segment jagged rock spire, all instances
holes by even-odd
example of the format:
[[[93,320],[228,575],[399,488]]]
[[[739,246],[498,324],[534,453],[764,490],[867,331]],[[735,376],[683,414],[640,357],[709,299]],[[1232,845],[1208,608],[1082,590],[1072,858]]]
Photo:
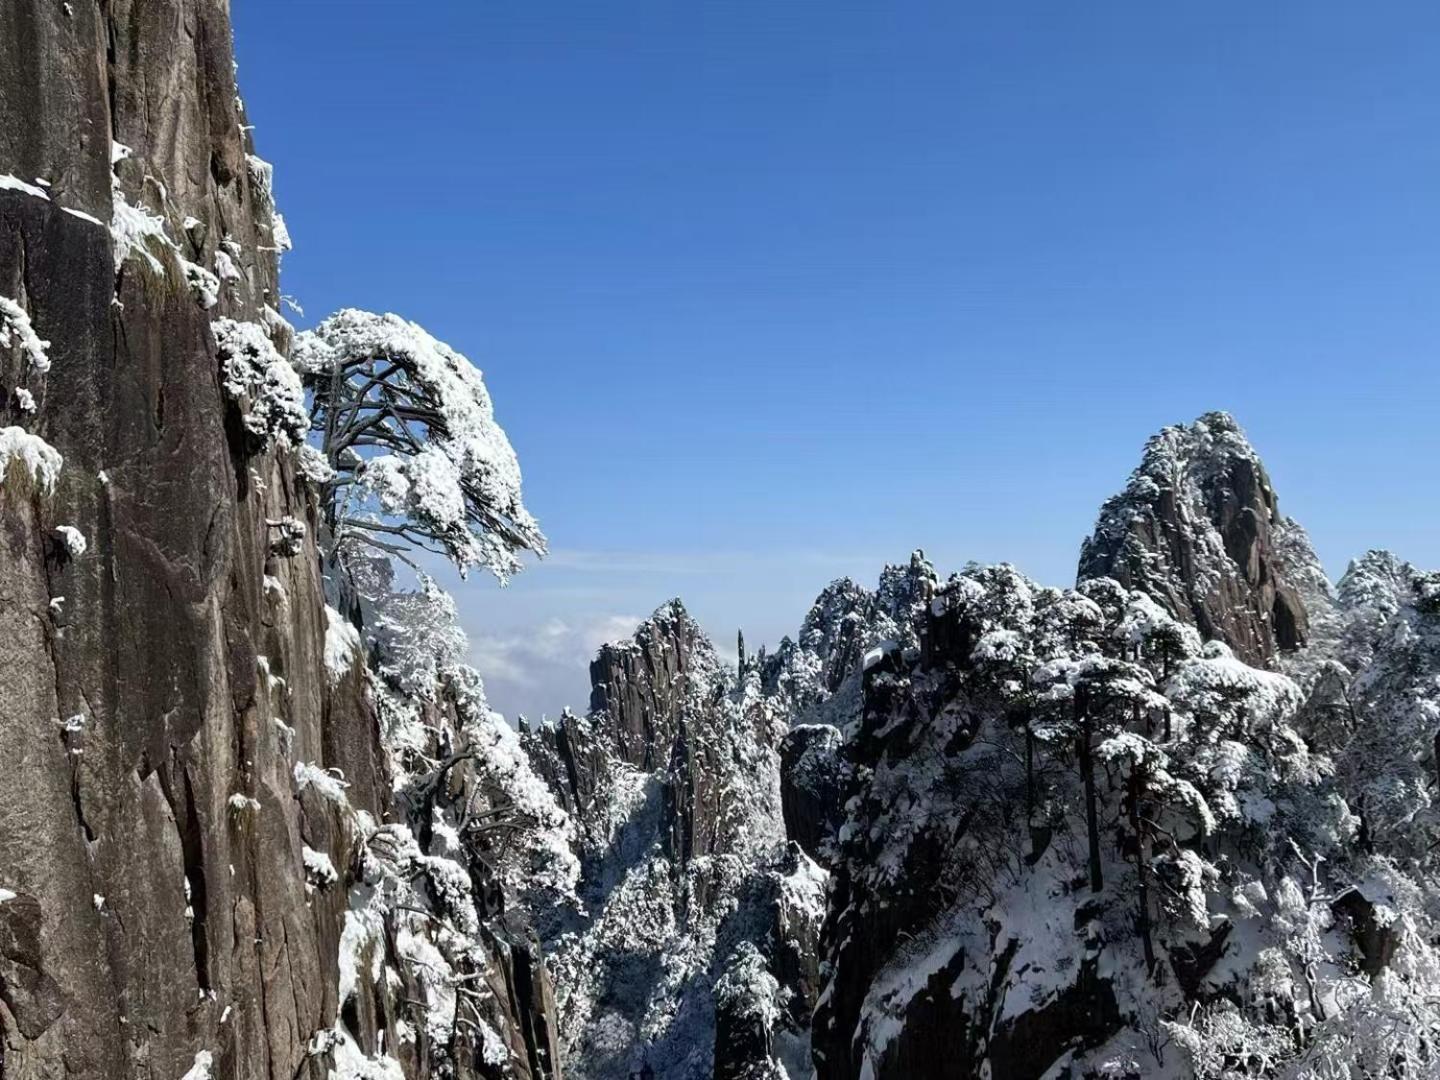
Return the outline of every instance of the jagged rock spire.
[[[1276,495],[1262,462],[1230,414],[1210,411],[1191,424],[1166,427],[1147,442],[1141,462],[1122,491],[1102,506],[1094,533],[1084,542],[1079,563],[1079,581],[1107,576],[1145,592],[1210,638],[1224,640],[1243,659],[1260,665],[1305,643],[1310,625],[1300,587],[1317,563],[1300,526],[1280,515]]]
[[[688,690],[705,682],[718,663],[712,644],[678,598],[661,605],[649,618],[638,626],[633,637],[603,645],[591,665],[591,713],[604,716],[621,759],[647,771],[664,765],[678,731],[681,708]]]

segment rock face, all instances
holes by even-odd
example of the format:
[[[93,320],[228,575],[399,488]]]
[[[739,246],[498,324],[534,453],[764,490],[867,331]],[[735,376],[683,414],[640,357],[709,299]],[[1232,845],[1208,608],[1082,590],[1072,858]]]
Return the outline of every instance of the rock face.
[[[224,318],[252,325],[282,353],[290,336],[278,306],[277,251],[289,244],[270,192],[271,168],[254,155],[236,91],[227,4],[214,0],[153,0],[92,5],[18,0],[0,5],[0,178],[0,296],[32,323],[47,365],[0,335],[0,446],[32,452],[0,457],[0,843],[0,1072],[6,1079],[361,1076],[389,1061],[405,1075],[501,1075],[502,1050],[488,1063],[434,1042],[392,989],[363,976],[341,1002],[348,891],[374,828],[392,815],[387,759],[363,672],[352,658],[331,675],[324,658],[335,629],[325,609],[313,497],[281,442],[261,436],[244,394],[227,388],[211,323]],[[546,970],[522,938],[498,923],[489,932],[492,999],[485,1016],[516,1058],[507,1075],[554,1075]],[[401,988],[416,992],[415,965],[381,949]],[[51,490],[45,444],[64,461]]]
[[[678,600],[657,610],[653,617],[640,625],[633,639],[603,645],[591,666],[591,712],[604,715],[609,739],[624,761],[648,772],[665,764],[683,719],[682,706],[692,688],[707,685],[715,664],[713,648]]]
[[[1204,637],[1222,639],[1244,660],[1261,665],[1306,643],[1309,622],[1292,567],[1318,565],[1297,527],[1281,516],[1268,474],[1236,423],[1227,413],[1211,412],[1191,424],[1168,427],[1147,442],[1143,460],[1124,490],[1103,505],[1095,531],[1081,549],[1079,580],[1110,576],[1126,587],[1142,589],[1178,617],[1196,626]]]

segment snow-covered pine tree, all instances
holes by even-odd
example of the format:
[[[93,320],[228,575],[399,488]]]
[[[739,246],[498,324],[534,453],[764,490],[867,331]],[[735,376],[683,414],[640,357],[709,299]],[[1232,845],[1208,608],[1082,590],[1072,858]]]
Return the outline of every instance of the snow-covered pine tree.
[[[490,571],[503,582],[520,569],[520,552],[545,553],[546,539],[522,502],[520,468],[508,438],[495,420],[491,400],[480,372],[463,356],[416,325],[397,316],[345,308],[297,337],[291,357],[310,395],[310,418],[327,466],[321,471],[324,515],[332,550],[364,546],[402,557],[415,547],[447,556],[462,573],[477,565]]]

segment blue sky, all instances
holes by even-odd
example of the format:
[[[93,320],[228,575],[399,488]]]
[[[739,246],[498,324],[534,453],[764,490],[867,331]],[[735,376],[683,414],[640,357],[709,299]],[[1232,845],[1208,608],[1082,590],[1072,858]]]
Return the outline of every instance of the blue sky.
[[[725,643],[742,624],[752,645],[795,628],[818,588],[842,572],[872,583],[881,565],[922,545],[944,570],[970,560],[1009,560],[1048,582],[1067,583],[1099,502],[1122,484],[1149,432],[1215,407],[1234,411],[1267,461],[1285,510],[1305,522],[1332,573],[1368,546],[1387,546],[1420,563],[1440,565],[1435,485],[1440,391],[1440,8],[1433,4],[1251,3],[660,3],[242,0],[234,5],[241,88],[296,244],[284,276],[312,322],[340,305],[399,311],[468,354],[484,371],[556,554],[503,592],[477,578],[457,589],[494,704],[513,714],[584,704],[586,653],[675,594]]]

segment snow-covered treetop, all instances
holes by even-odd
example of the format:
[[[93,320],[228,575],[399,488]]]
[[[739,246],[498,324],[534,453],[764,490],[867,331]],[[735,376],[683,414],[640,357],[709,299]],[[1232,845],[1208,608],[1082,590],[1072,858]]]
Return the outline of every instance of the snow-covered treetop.
[[[716,1006],[738,1019],[754,1021],[768,1031],[775,1027],[780,1017],[778,982],[769,971],[764,957],[752,942],[744,940],[727,961],[724,972],[715,984]]]
[[[519,552],[527,550],[544,555],[547,541],[522,501],[520,467],[507,435],[497,422],[482,375],[464,356],[400,316],[344,309],[298,337],[291,357],[312,394],[312,422],[335,477],[327,486],[329,520],[337,545],[352,539],[393,553],[415,545],[446,554],[462,572],[475,565],[491,570],[502,582],[520,569]]]
[[[1194,627],[1180,621],[1143,592],[1136,590],[1129,595],[1124,611],[1114,631],[1115,636],[1142,651],[1155,650],[1167,651],[1175,658],[1195,656],[1201,649],[1201,639]]]
[[[984,632],[993,629],[1028,629],[1037,601],[1038,586],[1011,564],[981,565],[971,564],[960,574],[953,576],[939,588],[933,604],[936,611],[956,611]]]
[[[875,596],[879,609],[902,626],[910,623],[928,604],[936,588],[936,572],[933,565],[925,556],[923,550],[916,549],[912,554],[907,565],[887,565],[882,571]]]
[[[833,653],[846,621],[857,619],[873,603],[873,593],[849,578],[835,579],[821,591],[804,620],[799,635],[799,644],[823,659]]]
[[[1336,591],[1343,606],[1350,609],[1370,608],[1389,616],[1399,610],[1408,594],[1416,571],[1414,566],[1387,550],[1370,550],[1358,558],[1352,560],[1338,583]]]
[[[1178,708],[1212,724],[1238,722],[1261,725],[1277,722],[1292,716],[1303,700],[1301,689],[1288,677],[1252,667],[1237,659],[1224,643],[1213,641],[1206,644],[1200,656],[1182,662],[1165,688],[1166,694]]]

